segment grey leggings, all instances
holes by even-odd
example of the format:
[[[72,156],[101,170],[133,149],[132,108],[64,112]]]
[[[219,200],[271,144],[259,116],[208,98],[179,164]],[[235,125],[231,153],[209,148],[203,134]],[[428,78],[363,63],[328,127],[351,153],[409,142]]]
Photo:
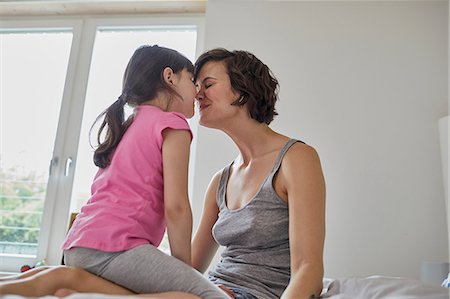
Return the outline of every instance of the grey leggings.
[[[205,299],[229,299],[228,295],[206,279],[202,274],[186,264],[171,256],[167,255],[151,245],[141,245],[126,251],[116,252],[107,252],[85,248],[74,248],[64,251],[65,265],[82,268],[94,274],[124,287],[136,293],[156,293],[172,291],[177,291],[190,293]]]

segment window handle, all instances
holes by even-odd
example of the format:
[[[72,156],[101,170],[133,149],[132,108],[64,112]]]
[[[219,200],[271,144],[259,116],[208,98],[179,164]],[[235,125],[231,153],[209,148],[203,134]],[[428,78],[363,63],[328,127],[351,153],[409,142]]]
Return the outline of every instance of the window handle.
[[[65,167],[65,171],[64,174],[66,177],[69,176],[71,166],[73,162],[72,158],[70,157],[68,157],[66,161]]]
[[[56,167],[58,165],[59,159],[58,157],[53,157],[50,162],[49,167],[49,176],[51,176],[53,167]]]

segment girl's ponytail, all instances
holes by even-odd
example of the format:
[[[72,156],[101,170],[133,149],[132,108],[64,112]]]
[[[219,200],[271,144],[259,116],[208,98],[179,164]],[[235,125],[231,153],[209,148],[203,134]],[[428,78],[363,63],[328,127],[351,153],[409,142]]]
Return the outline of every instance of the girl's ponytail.
[[[98,146],[95,151],[93,158],[95,165],[101,168],[106,168],[110,163],[110,156],[119,143],[127,128],[131,122],[131,118],[125,122],[124,119],[124,106],[126,103],[126,98],[122,94],[116,101],[99,115],[92,126],[90,132],[91,132],[95,124],[103,118],[101,125],[97,134],[97,138]],[[103,142],[101,140],[102,133],[106,126],[106,133]]]

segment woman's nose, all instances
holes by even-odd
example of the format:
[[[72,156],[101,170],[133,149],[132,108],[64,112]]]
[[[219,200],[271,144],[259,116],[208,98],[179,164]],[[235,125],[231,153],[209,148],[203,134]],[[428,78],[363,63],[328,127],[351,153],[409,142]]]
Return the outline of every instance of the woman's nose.
[[[203,99],[203,94],[201,90],[200,89],[197,93],[195,98],[199,101]]]

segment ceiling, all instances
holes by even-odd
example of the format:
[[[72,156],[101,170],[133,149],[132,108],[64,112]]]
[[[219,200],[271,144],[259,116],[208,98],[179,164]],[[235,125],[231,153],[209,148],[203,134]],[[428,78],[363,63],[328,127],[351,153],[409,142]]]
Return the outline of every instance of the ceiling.
[[[207,0],[64,0],[18,0],[14,1],[6,0],[0,0],[0,17],[34,16],[58,16],[81,15],[106,15],[165,13],[205,13]],[[354,2],[387,2],[391,1],[410,2],[418,2],[449,1],[447,0],[286,0],[288,1],[311,2],[324,2],[328,1],[333,2],[349,1]],[[272,1],[277,2],[280,0],[259,0],[270,2]],[[240,0],[243,1],[251,1],[249,0]]]
[[[167,13],[205,13],[206,5],[207,0],[171,0],[167,1],[157,0],[70,0],[63,1],[53,0],[42,1],[36,0],[26,0],[10,1],[0,0],[0,16],[8,17],[27,16],[63,16],[76,15],[129,14]]]

